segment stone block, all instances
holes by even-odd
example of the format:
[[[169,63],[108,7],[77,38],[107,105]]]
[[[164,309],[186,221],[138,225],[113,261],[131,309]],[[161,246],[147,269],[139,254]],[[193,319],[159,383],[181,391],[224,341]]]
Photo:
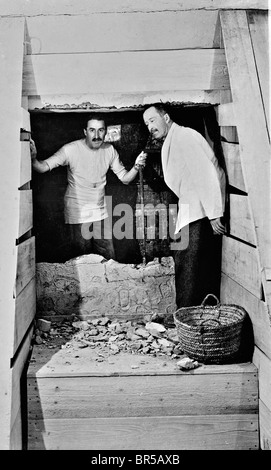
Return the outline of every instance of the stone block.
[[[37,327],[40,331],[45,332],[49,332],[51,327],[51,322],[47,320],[43,319],[38,319],[37,322]]]
[[[51,317],[53,311],[56,317],[66,317],[70,315],[75,315],[81,319],[96,318],[103,316],[119,318],[141,318],[146,315],[162,312],[172,313],[176,309],[175,300],[174,265],[172,258],[163,258],[160,263],[157,259],[145,265],[124,264],[111,260],[106,261],[101,256],[91,254],[75,258],[64,263],[37,263],[37,313],[39,317]]]

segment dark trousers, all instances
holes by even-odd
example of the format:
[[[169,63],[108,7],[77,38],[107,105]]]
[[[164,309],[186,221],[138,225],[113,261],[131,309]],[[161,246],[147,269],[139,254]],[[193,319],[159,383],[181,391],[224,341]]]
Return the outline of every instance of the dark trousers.
[[[101,255],[106,259],[115,259],[115,252],[112,237],[112,232],[108,218],[99,221],[76,224],[67,224],[71,241],[72,249],[72,257],[76,257],[81,255],[93,253]]]
[[[222,237],[214,234],[208,218],[204,218],[196,221],[189,224],[189,237],[187,246],[183,249],[171,251],[175,264],[175,277],[176,299],[177,308],[200,305],[208,293],[214,294],[219,300],[220,294],[221,264],[221,249]],[[182,237],[182,233],[185,229],[180,230],[180,237]]]

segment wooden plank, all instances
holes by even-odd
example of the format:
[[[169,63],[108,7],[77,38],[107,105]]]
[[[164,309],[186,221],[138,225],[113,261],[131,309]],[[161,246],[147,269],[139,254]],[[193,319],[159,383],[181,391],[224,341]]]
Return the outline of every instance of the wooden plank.
[[[253,47],[261,91],[267,124],[270,133],[270,117],[269,94],[270,89],[269,74],[269,43],[270,35],[268,21],[268,11],[247,11],[249,28]]]
[[[217,49],[204,49],[200,50],[183,50],[98,53],[92,54],[51,54],[31,56],[27,56],[24,62],[23,85],[23,95],[29,95],[87,93],[90,89],[94,93],[112,92],[129,93],[144,92],[149,90],[162,91],[179,89],[190,90],[208,90],[228,88],[229,83],[224,51]]]
[[[29,142],[21,142],[21,150],[20,171],[20,179],[18,187],[19,188],[21,187],[31,180],[32,174],[31,160]]]
[[[222,265],[221,269],[224,274],[226,274],[241,285],[258,298],[261,299],[261,282],[259,266],[257,253],[257,249],[232,238],[228,237],[223,237],[222,248]]]
[[[226,55],[229,72],[240,146],[240,153],[244,178],[252,210],[257,237],[261,266],[262,268],[271,266],[270,234],[270,217],[266,216],[270,213],[270,148],[262,100],[248,26],[246,12],[237,11],[221,11],[220,16]],[[264,290],[267,289],[263,278]]]
[[[97,357],[95,349],[89,348],[80,349],[80,361],[78,362],[78,353],[70,354],[67,363],[67,350],[64,348],[51,348],[35,345],[32,356],[33,361],[29,366],[28,373],[28,377],[81,377],[130,376],[141,375],[146,376],[155,375],[161,375],[165,376],[169,375],[178,376],[198,375],[245,374],[246,372],[257,373],[257,369],[254,364],[248,363],[244,363],[216,365],[204,365],[192,371],[193,372],[177,370],[175,362],[166,357],[155,357],[148,355],[143,364],[142,356],[128,353],[121,352],[114,356],[114,362],[108,361],[98,362],[95,360]],[[132,367],[137,366],[135,371]]]
[[[30,121],[30,114],[26,109],[22,108],[21,109],[22,118],[21,123],[21,129],[23,129],[28,132],[32,131],[31,130]]]
[[[22,290],[30,281],[35,275],[35,237],[31,237],[22,243],[17,247],[17,270],[15,292],[15,297],[17,297]]]
[[[235,194],[229,194],[230,206],[230,234],[244,241],[256,246],[257,244],[255,230],[251,216],[249,207],[248,202],[248,196],[242,196]]]
[[[206,48],[219,47],[217,27],[218,11],[192,11],[163,11],[148,13],[137,12],[117,15],[110,13],[104,15],[98,14],[79,16],[42,16],[27,18],[27,27],[30,40],[31,54],[78,53],[147,50],[164,50]],[[171,34],[174,29],[175,35]],[[103,31],[102,36],[99,31]]]
[[[28,376],[28,400],[29,420],[58,418],[62,419],[116,417],[196,415],[214,414],[249,414],[258,413],[258,388],[257,373],[246,372],[242,374],[219,374],[191,376],[157,376],[77,377],[47,378],[41,377],[30,379]]]
[[[8,0],[2,0],[0,6],[0,15],[34,16],[41,15],[83,15],[97,13],[118,13],[135,12],[174,11],[180,11],[198,9],[212,10],[223,9],[236,9],[237,5],[236,0],[184,0],[181,2],[177,0],[140,0],[135,3],[128,0],[117,0],[113,3],[112,0],[92,0],[90,3],[89,0],[80,0],[80,2],[75,2],[68,0],[62,0],[46,2],[32,2],[30,3],[25,0],[17,0],[15,3]],[[268,0],[238,0],[238,9],[268,9]]]
[[[246,192],[246,189],[244,181],[241,163],[240,156],[240,150],[238,144],[226,142],[222,142],[222,147],[226,166],[228,179],[230,185],[242,191]]]
[[[227,142],[238,143],[238,137],[237,133],[236,126],[232,126],[226,125],[228,126],[220,126],[220,130],[221,138],[227,141]],[[232,96],[231,91],[229,88],[228,90],[224,90],[220,91],[220,102],[222,105],[232,103]],[[222,37],[221,40],[221,47],[224,51],[224,47]],[[216,107],[217,118],[218,120],[218,107]]]
[[[268,408],[266,406],[262,401],[263,400],[259,400],[259,411],[260,433],[260,448],[263,450],[271,450],[271,410]]]
[[[271,358],[271,337],[270,320],[266,303],[257,298],[241,285],[226,275],[222,273],[221,280],[221,288],[220,299],[222,303],[230,303],[242,306],[246,310],[253,325],[253,334],[255,343],[267,356]]]
[[[101,449],[110,450],[114,449],[169,450],[173,449],[186,450],[258,450],[258,415],[251,415],[180,416],[160,417],[142,417],[110,418],[56,419],[29,421],[29,450],[94,450]]]
[[[36,282],[34,276],[26,286],[20,293],[16,299],[15,304],[15,317],[14,334],[13,355],[16,351],[19,346],[26,331],[30,325],[35,316],[36,310]]]
[[[27,112],[28,110],[28,99],[25,95],[24,98],[22,95],[21,104],[22,108],[24,108]],[[25,38],[25,42],[27,39],[28,38]]]
[[[12,405],[11,409],[10,426],[10,450],[22,450],[22,406],[21,379],[24,367],[30,351],[31,342],[33,333],[33,326],[29,331],[23,343],[12,369]]]
[[[15,182],[17,189],[19,189],[25,185],[26,183],[30,182],[32,175],[31,161],[30,152],[29,142],[23,141],[26,137],[27,135],[27,141],[29,133],[21,132],[20,137],[21,142],[19,143],[20,147],[19,146],[18,151],[17,160],[20,162],[18,166],[20,171],[17,173],[16,171],[16,175],[19,179]]]
[[[0,17],[0,42],[1,46],[0,63],[0,99],[1,103],[0,124],[2,134],[1,145],[1,153],[4,165],[1,177],[0,196],[0,218],[1,232],[0,255],[1,262],[0,277],[1,310],[0,321],[0,368],[1,380],[0,403],[0,435],[1,449],[9,450],[10,441],[11,380],[10,359],[12,357],[14,336],[14,302],[13,295],[17,263],[15,245],[18,229],[19,212],[18,195],[18,184],[20,177],[20,143],[19,138],[21,119],[20,109],[21,105],[23,54],[24,28],[24,18],[4,18]]]
[[[228,103],[220,104],[217,108],[217,117],[219,126],[234,126],[236,125],[234,113],[234,107],[232,102]]]
[[[259,379],[259,397],[271,412],[271,392],[270,394],[271,386],[271,358],[267,357],[258,347],[255,347],[253,359],[253,363],[255,364],[258,369]]]
[[[13,425],[12,425],[10,433],[10,450],[22,450],[23,446],[22,431],[22,425],[23,427],[22,420],[22,414],[20,406],[14,419]]]
[[[19,238],[23,235],[29,230],[33,227],[33,213],[32,194],[32,190],[20,190],[19,193],[20,206],[19,221],[19,225],[17,238]]]
[[[46,367],[43,368],[42,371],[38,371],[38,373],[33,375],[30,371],[28,375],[30,378],[34,376],[39,377],[53,377],[57,378],[70,377],[102,377],[107,376],[111,377],[117,374],[116,373],[108,372],[104,372],[103,370],[88,372],[76,372],[74,368],[72,372],[67,371],[67,369],[64,364],[61,372],[56,372],[51,370],[51,365],[46,364]],[[153,376],[159,375],[157,371],[151,370],[147,372],[140,371],[137,375],[141,375],[144,376],[148,375]],[[118,372],[118,376],[133,376],[137,374],[130,373],[124,372]],[[174,374],[168,370],[161,375],[176,375],[176,367],[174,367]],[[217,369],[211,372],[217,374],[224,373]],[[241,364],[247,366],[247,362]],[[201,370],[205,367],[201,364]],[[177,375],[181,375],[178,370]],[[227,366],[223,364],[224,369]],[[82,357],[80,350],[80,358]],[[257,372],[256,368],[253,372]],[[105,364],[103,361],[103,367]],[[195,373],[194,369],[192,373]],[[187,376],[187,370],[185,374]],[[232,373],[237,373],[236,371]],[[44,367],[44,361],[43,364]]]
[[[257,346],[254,351],[253,362],[257,366],[259,375],[259,398],[260,400],[259,405],[260,431],[261,449],[271,449],[271,422],[270,418],[271,414],[271,396],[270,392],[271,388],[271,358],[264,354]]]

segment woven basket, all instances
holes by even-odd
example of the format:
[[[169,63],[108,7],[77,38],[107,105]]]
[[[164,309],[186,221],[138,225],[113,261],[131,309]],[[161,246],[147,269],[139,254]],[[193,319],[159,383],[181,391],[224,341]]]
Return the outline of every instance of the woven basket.
[[[204,299],[200,306],[184,307],[177,310],[173,315],[181,347],[186,355],[193,359],[206,364],[211,363],[221,364],[233,361],[236,357],[240,347],[241,337],[241,332],[246,313],[245,309],[237,305],[229,304],[225,304],[221,305],[217,297],[212,294],[208,294]],[[207,298],[211,296],[217,300],[216,306],[205,305]]]

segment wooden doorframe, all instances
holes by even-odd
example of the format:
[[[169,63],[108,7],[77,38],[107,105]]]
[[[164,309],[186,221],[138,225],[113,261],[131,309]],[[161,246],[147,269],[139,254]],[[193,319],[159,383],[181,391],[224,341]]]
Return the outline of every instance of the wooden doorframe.
[[[220,18],[231,90],[232,100],[219,108],[221,125],[236,126],[239,144],[224,144],[228,159],[232,150],[234,151],[235,168],[231,175],[232,180],[242,188],[246,195],[241,197],[247,205],[246,213],[247,215],[246,226],[251,232],[248,240],[248,232],[244,231],[240,241],[229,238],[224,240],[222,270],[223,270],[221,300],[226,303],[240,303],[248,311],[253,325],[255,346],[253,360],[258,369],[259,379],[259,417],[261,449],[271,449],[271,398],[268,392],[271,382],[271,228],[271,217],[270,180],[271,174],[270,145],[268,75],[268,11],[250,11],[233,10],[220,12]],[[250,250],[255,260],[254,266],[246,271],[237,268],[242,264],[241,251],[249,248],[248,241],[250,244]],[[237,162],[239,177],[241,169],[242,180],[237,177]],[[231,264],[227,265],[228,258],[232,258]],[[226,117],[224,123],[222,117]]]
[[[23,18],[2,18],[0,20],[0,82],[1,111],[0,120],[2,134],[1,145],[1,160],[2,174],[0,192],[0,209],[1,231],[0,257],[1,261],[0,272],[1,299],[0,332],[0,372],[1,378],[0,401],[0,448],[4,450],[21,450],[23,446],[22,425],[22,405],[21,380],[30,349],[35,311],[35,267],[34,241],[29,230],[32,226],[32,205],[27,204],[31,191],[24,185],[31,180],[31,170],[30,151],[20,139],[20,130],[30,124],[28,111],[22,107],[22,87],[23,61],[25,49],[25,22]],[[24,224],[27,219],[29,224]]]

